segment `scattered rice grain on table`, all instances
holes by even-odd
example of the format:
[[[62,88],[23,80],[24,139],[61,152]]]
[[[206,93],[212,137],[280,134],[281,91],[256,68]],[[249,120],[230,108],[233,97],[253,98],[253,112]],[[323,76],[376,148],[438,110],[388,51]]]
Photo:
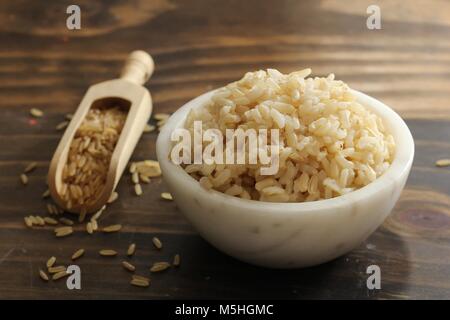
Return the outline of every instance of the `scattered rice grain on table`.
[[[92,222],[88,222],[87,224],[86,222],[86,230],[88,234],[93,234],[94,230],[93,227]]]
[[[152,240],[152,242],[156,249],[157,248],[158,250],[162,249],[163,245],[161,241],[158,237],[153,237]]]
[[[135,253],[136,249],[136,245],[137,244],[133,243],[131,244],[130,244],[127,250],[127,256],[133,256]]]
[[[106,207],[104,206],[91,217],[91,220],[98,220],[102,214]]]
[[[141,174],[140,176],[139,174],[139,180],[147,184],[151,182],[151,179],[147,176]]]
[[[43,111],[37,108],[31,108],[30,110],[30,114],[34,117],[38,118],[43,116],[44,115]]]
[[[136,270],[135,266],[130,263],[126,261],[122,261],[122,266],[127,270],[131,272],[134,272]]]
[[[153,132],[156,128],[155,126],[147,124],[144,128],[143,132],[146,133]]]
[[[150,280],[150,278],[144,276],[133,274],[132,277],[132,279],[136,279],[149,282]]]
[[[56,228],[55,231],[56,237],[63,237],[71,235],[73,232],[73,228],[69,226],[65,227]]]
[[[102,229],[103,232],[108,233],[117,232],[121,230],[122,229],[122,225],[120,224],[113,224],[115,225],[110,225],[103,228]]]
[[[72,226],[74,225],[74,221],[71,220],[67,218],[63,217],[62,216],[59,220],[59,222],[60,222],[65,225],[68,226]]]
[[[28,217],[24,217],[24,221],[26,226],[30,228],[33,226],[33,223],[31,219],[27,216]]]
[[[53,256],[49,258],[46,263],[46,267],[49,268],[53,267],[56,261],[56,257]]]
[[[139,184],[135,184],[134,187],[135,193],[137,196],[141,196],[143,192],[142,189],[141,185]]]
[[[48,189],[45,191],[44,192],[41,196],[43,198],[48,198],[50,195],[50,190]]]
[[[27,185],[29,180],[27,175],[23,173],[20,175],[20,179],[23,185]]]
[[[135,171],[136,173],[136,170],[137,166],[135,162],[132,162],[129,168],[129,171],[132,175]]]
[[[40,226],[44,226],[45,224],[45,220],[40,216],[35,216],[35,218],[37,222],[38,225]]]
[[[138,172],[134,172],[132,175],[132,178],[131,179],[134,184],[138,184],[140,182],[139,180],[139,176]]]
[[[50,217],[45,217],[43,218],[46,224],[51,225],[57,225],[58,223],[58,221]]]
[[[157,113],[153,115],[153,117],[154,119],[159,121],[163,120],[167,120],[170,116],[170,114],[164,113]]]
[[[147,287],[151,284],[149,283],[151,282],[143,280],[134,278],[130,281],[130,285],[131,284],[135,286],[142,287]]]
[[[92,220],[90,221],[92,228],[93,231],[97,231],[98,229],[98,224],[97,220]]]
[[[72,260],[76,260],[83,256],[85,252],[85,250],[84,249],[80,249],[76,251],[76,253],[75,251],[71,257]]]
[[[60,279],[69,275],[66,271],[62,271],[60,272],[59,272],[53,275],[52,279],[55,280],[56,280]]]
[[[179,254],[175,254],[173,261],[173,263],[172,263],[174,267],[176,267],[180,266],[181,260],[181,259]]]
[[[448,159],[440,159],[435,162],[436,166],[439,167],[443,167],[450,166],[450,158]]]
[[[103,249],[99,251],[99,254],[102,256],[106,256],[110,257],[118,255],[116,254],[118,253],[114,250],[108,249]]]
[[[47,281],[49,281],[49,278],[47,274],[41,269],[39,269],[39,276],[40,276],[42,280]]]
[[[165,200],[169,200],[169,201],[173,200],[173,199],[172,195],[168,192],[165,192],[161,193],[161,198]]]
[[[136,162],[136,170],[139,174],[141,176],[146,176],[149,178],[155,178],[161,176],[161,171],[160,166],[158,162],[154,160],[143,160],[145,161]]]
[[[79,212],[78,221],[79,223],[83,223],[86,217],[87,213],[85,208],[83,207],[80,213]]]
[[[62,266],[50,267],[48,268],[48,272],[52,274],[58,273],[61,272],[66,271],[66,267],[61,265]]]
[[[65,129],[68,126],[69,122],[70,121],[64,121],[62,122],[61,122],[55,127],[57,131]]]
[[[25,173],[29,173],[33,171],[35,168],[36,170],[37,164],[37,162],[32,162],[28,164],[25,168],[23,172]]]
[[[46,208],[47,208],[47,212],[51,215],[55,215],[55,212],[52,205],[49,203],[47,203]]]
[[[170,268],[170,263],[166,262],[155,262],[150,269],[151,272],[161,272],[166,270]]]

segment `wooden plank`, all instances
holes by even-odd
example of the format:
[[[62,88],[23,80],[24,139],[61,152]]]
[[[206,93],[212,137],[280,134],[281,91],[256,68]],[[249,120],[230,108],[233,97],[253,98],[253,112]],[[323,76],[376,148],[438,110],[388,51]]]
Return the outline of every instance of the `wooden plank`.
[[[352,298],[363,299],[450,298],[450,169],[433,166],[437,159],[450,157],[450,52],[448,4],[438,1],[408,3],[408,15],[400,1],[380,1],[383,19],[382,30],[370,32],[365,26],[367,1],[342,5],[340,1],[234,1],[178,0],[100,1],[94,6],[87,0],[78,1],[83,13],[82,31],[70,32],[65,27],[65,8],[59,3],[42,3],[26,0],[0,3],[0,182],[0,298],[79,298],[83,299],[104,298],[288,298]],[[239,262],[219,252],[205,242],[179,213],[174,203],[161,200],[158,195],[166,189],[162,179],[153,179],[149,185],[143,185],[145,196],[135,197],[129,175],[123,177],[118,187],[119,199],[109,207],[100,221],[101,225],[121,223],[124,229],[118,233],[89,235],[77,225],[75,234],[63,239],[55,239],[51,228],[26,229],[23,222],[24,215],[44,214],[47,200],[41,200],[48,163],[61,135],[55,128],[67,112],[73,112],[89,85],[117,76],[127,54],[137,48],[150,51],[156,62],[155,73],[147,86],[153,94],[154,112],[173,112],[186,102],[200,94],[239,78],[247,71],[273,66],[285,72],[311,66],[316,76],[332,72],[352,86],[384,101],[405,118],[415,138],[416,157],[407,186],[392,214],[378,230],[361,246],[347,255],[327,264],[308,269],[282,271],[259,268]],[[82,291],[67,291],[64,280],[43,284],[37,273],[51,255],[57,256],[59,262],[69,265],[71,253],[82,247],[87,252],[77,263],[82,269]],[[148,275],[151,263],[172,258],[175,253],[181,253],[182,267],[152,276],[152,285],[146,289],[129,286],[130,274],[119,265],[130,242],[137,243],[137,255],[130,259],[137,267],[139,274]],[[143,136],[134,154],[134,160],[155,158],[156,131]],[[382,291],[369,291],[366,287],[366,267],[372,264],[378,264],[382,271]],[[27,186],[20,185],[18,175],[30,161],[39,162]],[[99,257],[98,251],[104,248],[116,249],[120,254],[114,258]],[[33,120],[28,113],[31,107],[42,108],[45,117]],[[165,243],[162,252],[155,251],[150,241],[156,235]]]

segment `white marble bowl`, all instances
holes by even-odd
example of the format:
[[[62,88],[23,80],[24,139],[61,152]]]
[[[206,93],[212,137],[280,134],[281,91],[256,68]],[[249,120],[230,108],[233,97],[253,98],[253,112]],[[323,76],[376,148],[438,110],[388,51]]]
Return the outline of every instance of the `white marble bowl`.
[[[359,245],[373,232],[378,228],[390,213],[399,197],[409,174],[414,154],[414,144],[412,136],[407,126],[397,113],[381,102],[360,92],[354,91],[358,101],[383,118],[385,124],[396,140],[396,152],[394,160],[387,172],[370,184],[353,192],[332,199],[303,203],[272,203],[240,199],[215,191],[206,191],[179,166],[172,163],[169,158],[172,143],[170,139],[171,132],[176,128],[182,127],[189,110],[201,106],[209,99],[214,92],[209,92],[190,101],[173,114],[160,132],[157,142],[157,153],[164,179],[179,209],[193,225],[204,239],[220,250],[242,261],[261,266],[277,268],[296,268],[317,265],[334,259],[350,251]]]

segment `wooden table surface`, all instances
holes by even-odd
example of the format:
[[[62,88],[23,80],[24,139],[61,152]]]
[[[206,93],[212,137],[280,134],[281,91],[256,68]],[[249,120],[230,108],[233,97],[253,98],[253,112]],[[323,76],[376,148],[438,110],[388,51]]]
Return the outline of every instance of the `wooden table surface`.
[[[374,1],[297,1],[143,0],[121,1],[77,1],[81,8],[83,29],[74,32],[66,29],[66,8],[71,2],[18,0],[0,2],[0,298],[114,298],[288,298],[356,298],[361,299],[450,298],[450,168],[435,168],[434,161],[450,155],[450,3],[445,1],[378,1],[382,15],[382,30],[366,29],[366,8]],[[378,230],[356,250],[332,262],[308,269],[284,271],[264,269],[244,264],[221,253],[202,240],[177,210],[174,203],[160,199],[160,193],[166,190],[163,181],[156,179],[144,187],[144,197],[134,197],[129,175],[123,177],[117,189],[121,198],[107,209],[101,224],[121,223],[124,227],[121,233],[89,235],[80,231],[65,239],[55,239],[51,228],[26,229],[22,217],[32,214],[45,215],[45,202],[42,198],[49,161],[62,134],[54,129],[67,112],[74,112],[88,85],[116,77],[127,54],[134,49],[143,49],[152,54],[156,64],[155,74],[147,85],[154,99],[154,112],[173,112],[187,101],[206,91],[240,78],[246,71],[274,67],[287,72],[311,66],[315,75],[325,75],[332,72],[355,88],[382,100],[396,110],[407,122],[415,139],[416,153],[413,168],[406,187],[392,214]],[[131,241],[137,244],[137,255],[132,259],[141,274],[149,274],[148,268],[152,262],[169,258],[179,251],[183,263],[179,269],[152,276],[152,285],[146,289],[129,286],[130,275],[119,265],[123,257],[99,258],[98,249],[111,248],[123,253]],[[77,262],[82,271],[82,289],[69,291],[64,281],[43,283],[36,272],[54,254],[62,264],[69,264],[71,254],[78,248],[86,248],[86,255]],[[156,132],[143,136],[134,154],[133,159],[155,159]],[[368,291],[366,268],[373,263],[381,267],[381,290]],[[30,176],[29,185],[22,186],[17,176],[30,161],[37,161],[39,166]],[[156,235],[164,242],[164,248],[160,253],[152,247],[151,238]],[[44,109],[44,117],[34,120],[28,115],[31,107]]]

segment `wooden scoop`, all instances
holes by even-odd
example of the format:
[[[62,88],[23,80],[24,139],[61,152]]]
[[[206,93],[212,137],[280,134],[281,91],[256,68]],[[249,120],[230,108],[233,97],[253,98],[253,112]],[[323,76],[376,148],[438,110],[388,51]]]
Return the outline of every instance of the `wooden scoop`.
[[[152,102],[150,94],[147,89],[142,86],[152,75],[154,68],[154,62],[150,55],[143,51],[134,51],[128,57],[120,78],[103,82],[90,87],[78,107],[57,148],[51,162],[48,177],[49,190],[54,201],[65,210],[70,212],[79,213],[84,210],[89,213],[97,211],[105,205],[116,186],[149,119],[152,111]],[[63,186],[62,175],[63,169],[68,159],[68,154],[72,140],[90,108],[105,107],[113,107],[118,106],[128,111],[125,123],[112,155],[103,191],[93,204],[68,208],[66,203],[60,195]]]

